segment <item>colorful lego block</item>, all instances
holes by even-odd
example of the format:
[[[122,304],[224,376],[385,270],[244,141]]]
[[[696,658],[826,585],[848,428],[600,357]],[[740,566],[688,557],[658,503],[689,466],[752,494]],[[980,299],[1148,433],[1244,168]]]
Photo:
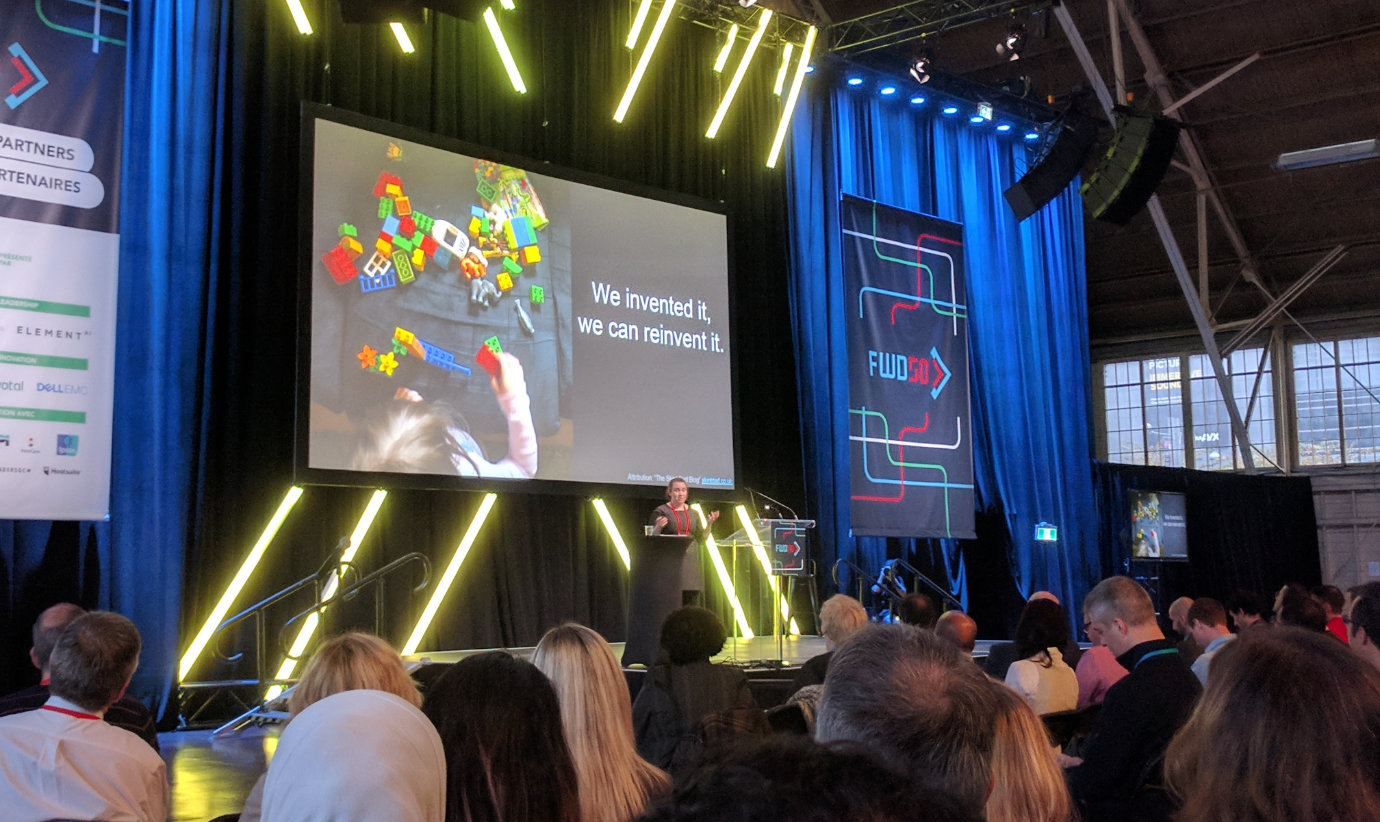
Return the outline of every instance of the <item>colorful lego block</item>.
[[[502,349],[498,336],[491,336],[484,341],[483,345],[496,354],[498,353],[502,353]]]
[[[442,267],[448,267],[452,256],[448,250],[442,247],[438,246],[432,254],[434,260]]]
[[[365,265],[364,270],[365,275],[372,277],[381,275],[386,273],[391,269],[392,265],[391,261],[385,253],[376,251]]]
[[[419,248],[428,256],[434,257],[438,246],[436,241],[432,236],[423,236],[419,244]]]
[[[486,215],[486,210],[482,207],[478,205],[471,205],[471,217],[483,219]]]
[[[476,237],[480,234],[482,223],[482,219],[475,217],[469,221],[468,230],[471,235]]]
[[[403,191],[400,180],[396,182],[390,182],[385,185],[385,194],[395,200],[403,195]]]
[[[514,284],[512,277],[507,271],[499,273],[496,279],[499,288],[501,292],[506,292],[512,289]]]
[[[373,196],[383,198],[388,194],[387,187],[390,183],[398,187],[401,192],[401,178],[386,172],[381,172],[380,176],[373,189]]]
[[[510,219],[508,223],[508,231],[515,241],[511,244],[515,247],[523,247],[535,244],[537,240],[531,219],[525,216],[517,216]]]
[[[402,216],[411,216],[412,210],[410,200],[407,196],[399,196],[395,198],[395,206],[398,214]]]
[[[342,236],[338,245],[338,247],[344,250],[350,260],[353,261],[362,256],[363,248],[362,244],[353,236]]]
[[[376,368],[387,376],[391,377],[398,364],[394,353],[390,351],[379,356],[376,360]]]
[[[354,237],[358,237],[357,228],[352,224],[347,222],[341,224],[338,228],[338,234],[343,237],[345,236]]]
[[[536,305],[543,304],[545,300],[544,295],[544,288],[541,286],[533,285],[530,289],[529,299],[532,305]]]
[[[386,255],[391,255],[392,251],[391,237],[382,234],[377,238],[374,246],[379,253]]]
[[[476,362],[488,372],[491,377],[497,377],[499,362],[494,352],[486,346],[481,346],[476,355]]]
[[[504,271],[515,277],[520,275],[523,270],[521,266],[513,257],[505,256],[502,261],[502,267]]]
[[[355,357],[359,360],[361,369],[368,369],[374,366],[379,352],[365,343]]]
[[[414,211],[412,215],[418,230],[426,234],[429,234],[435,222],[434,218],[420,212]]]
[[[393,211],[393,201],[387,197],[381,197],[379,201],[378,212],[378,218],[383,219],[389,216]]]
[[[416,272],[424,269],[426,258],[426,254],[422,248],[418,247],[414,249],[411,258],[411,263]]]
[[[356,277],[358,272],[353,262],[345,249],[340,246],[336,246],[324,254],[321,259],[327,270],[337,284],[343,284]]]
[[[510,219],[504,226],[503,233],[505,242],[509,248],[514,248],[519,244],[516,242],[512,225],[512,221]]]
[[[397,278],[390,266],[383,274],[359,277],[361,292],[366,293],[393,288],[397,286]]]
[[[416,278],[410,262],[410,251],[396,250],[392,256],[392,261],[397,273],[398,280],[402,283],[410,283]]]
[[[414,249],[414,246],[409,239],[399,236],[393,238],[392,243],[393,249],[403,251],[410,255]]]
[[[542,260],[538,245],[530,245],[521,249],[520,254],[524,265],[530,266]],[[529,269],[528,273],[536,273]]]
[[[399,230],[401,223],[401,219],[393,214],[385,217],[381,228],[381,232],[390,236],[400,234]]]
[[[425,359],[425,351],[421,344],[413,333],[401,327],[395,327],[393,338],[394,340],[403,344],[412,354],[420,359]]]
[[[398,233],[404,236],[410,236],[417,231],[417,226],[413,217],[409,215],[402,217],[399,221]]]
[[[485,180],[477,182],[476,191],[483,200],[492,200],[497,196],[498,192],[497,188]]]

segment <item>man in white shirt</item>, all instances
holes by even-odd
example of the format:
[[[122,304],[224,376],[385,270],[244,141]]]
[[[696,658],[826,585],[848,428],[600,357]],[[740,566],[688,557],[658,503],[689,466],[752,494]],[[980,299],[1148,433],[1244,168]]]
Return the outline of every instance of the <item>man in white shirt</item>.
[[[40,709],[0,718],[0,807],[7,822],[24,822],[56,819],[161,822],[168,817],[168,788],[164,764],[159,755],[134,734],[100,721],[106,709],[121,697],[137,665],[141,642],[137,629],[126,617],[107,612],[90,612],[78,618],[63,632],[49,659],[51,697]]]
[[[1227,615],[1224,606],[1214,599],[1203,597],[1193,602],[1185,617],[1188,633],[1203,651],[1192,664],[1192,670],[1202,684],[1206,687],[1211,659],[1219,649],[1236,637],[1227,630]]]

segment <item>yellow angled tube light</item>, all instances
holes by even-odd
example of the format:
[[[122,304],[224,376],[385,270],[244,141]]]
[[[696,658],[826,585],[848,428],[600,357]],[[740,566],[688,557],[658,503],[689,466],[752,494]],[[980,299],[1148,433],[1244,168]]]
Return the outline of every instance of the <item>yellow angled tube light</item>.
[[[611,539],[626,569],[630,571],[630,554],[625,542],[616,528],[606,504],[602,498],[593,498],[592,503],[599,517]]]
[[[630,50],[635,48],[637,40],[648,16],[652,2],[652,0],[641,0],[635,14],[627,39],[625,41],[625,49]]]
[[[300,33],[304,35],[313,35],[313,29],[300,0],[286,0],[286,4],[294,21]]]
[[[627,86],[614,114],[614,122],[622,123],[644,75],[651,58],[660,40],[666,24],[674,10],[676,0],[665,0]]]
[[[501,7],[507,11],[514,11],[516,7],[514,0],[500,0]]]
[[[739,27],[737,23],[733,23],[730,27],[724,44],[720,50],[713,65],[713,70],[716,74],[721,73],[725,67],[737,38],[739,31]]]
[[[769,154],[766,164],[768,168],[775,168],[793,112],[798,100],[800,89],[808,68],[817,31],[812,25],[808,30],[783,111]]]
[[[285,680],[292,676],[301,657],[320,622],[325,606],[337,593],[342,576],[357,554],[362,543],[388,494],[387,490],[375,489],[349,538],[349,542],[342,554],[336,573],[329,578],[322,590],[319,601],[323,607],[312,613],[305,619],[286,656],[275,675],[275,680]],[[267,689],[264,700],[273,700],[283,691],[282,685],[274,684]]]
[[[772,574],[772,568],[771,563],[756,528],[752,522],[744,505],[734,506],[739,520],[753,547],[754,553],[763,569],[774,597],[778,599],[782,620],[786,623],[791,634],[798,636],[800,632],[797,623],[791,615],[788,601],[780,592],[778,577]]]
[[[388,24],[393,33],[401,51],[405,54],[413,54],[416,50],[405,28],[401,22],[393,21]]]
[[[706,137],[713,139],[716,135],[764,35],[768,24],[772,17],[771,9],[763,8],[759,16],[758,24],[744,54],[740,60],[723,98],[706,133]]]
[[[492,40],[508,75],[511,83],[516,91],[521,94],[527,93],[527,89],[495,15],[491,5],[484,10],[482,15]]]
[[[408,655],[416,652],[422,638],[433,620],[440,605],[448,593],[460,569],[497,498],[496,493],[488,492],[484,496],[472,520],[411,634],[401,649],[401,654]]]
[[[700,503],[690,506],[698,515],[705,532],[705,544],[713,566],[732,608],[735,620],[744,639],[751,639],[755,637],[744,612],[727,568],[719,551],[717,544],[709,532],[709,524]]]
[[[781,95],[784,89],[785,81],[793,54],[794,46],[790,43],[786,43],[783,48],[781,61],[776,76],[773,87],[773,94],[778,97]]]
[[[206,646],[215,630],[219,626],[262,558],[268,546],[303,493],[302,486],[291,486],[251,550],[180,660],[178,674],[179,683],[186,680],[195,662]]]

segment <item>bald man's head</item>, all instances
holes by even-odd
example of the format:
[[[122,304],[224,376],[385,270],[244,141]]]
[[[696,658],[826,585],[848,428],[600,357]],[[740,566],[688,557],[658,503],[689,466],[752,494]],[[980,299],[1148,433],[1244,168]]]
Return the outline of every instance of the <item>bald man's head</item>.
[[[1061,604],[1059,599],[1056,595],[1048,591],[1040,590],[1031,594],[1028,598],[1028,602],[1031,602],[1039,600],[1049,600],[1056,604]]]
[[[32,633],[33,645],[30,652],[31,661],[43,674],[45,679],[48,675],[49,658],[59,638],[68,625],[87,612],[74,603],[58,603],[42,611],[33,626]]]
[[[934,630],[938,636],[953,644],[965,653],[971,654],[975,648],[977,633],[977,627],[975,622],[970,616],[963,612],[951,609],[940,616]]]

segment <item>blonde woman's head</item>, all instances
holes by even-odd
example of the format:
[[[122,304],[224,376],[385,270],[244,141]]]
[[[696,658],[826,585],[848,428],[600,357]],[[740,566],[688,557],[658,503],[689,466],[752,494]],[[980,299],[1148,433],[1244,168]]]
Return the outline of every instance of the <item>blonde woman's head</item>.
[[[332,638],[321,645],[308,663],[299,682],[289,697],[289,711],[295,715],[313,703],[333,694],[350,690],[379,690],[394,694],[420,708],[422,701],[421,695],[407,672],[397,651],[384,640],[372,634],[361,632],[350,632]]]

